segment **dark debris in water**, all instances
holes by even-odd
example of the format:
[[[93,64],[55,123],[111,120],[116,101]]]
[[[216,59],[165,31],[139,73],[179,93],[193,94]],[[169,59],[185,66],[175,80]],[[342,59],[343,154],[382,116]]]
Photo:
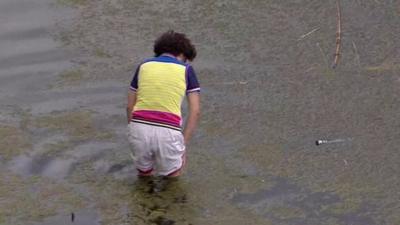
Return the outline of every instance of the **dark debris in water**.
[[[186,194],[181,195],[183,196],[178,196],[174,198],[174,202],[177,203],[182,204],[187,203],[187,198]]]
[[[124,164],[116,164],[112,166],[111,166],[108,171],[108,173],[114,173],[120,171],[126,167],[128,165]]]
[[[151,222],[157,225],[174,225],[175,223],[175,221],[173,220],[168,219],[162,216],[160,216],[150,221]]]

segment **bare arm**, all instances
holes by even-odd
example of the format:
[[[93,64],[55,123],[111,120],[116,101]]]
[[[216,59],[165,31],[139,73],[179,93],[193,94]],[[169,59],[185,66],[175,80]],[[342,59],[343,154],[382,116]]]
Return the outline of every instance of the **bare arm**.
[[[127,119],[127,121],[129,124],[132,118],[132,112],[134,107],[136,103],[137,96],[135,91],[129,90],[128,93],[128,99],[126,111]]]
[[[200,95],[198,92],[194,92],[188,94],[187,98],[189,110],[188,120],[187,120],[183,133],[185,144],[188,144],[197,125],[200,114]]]

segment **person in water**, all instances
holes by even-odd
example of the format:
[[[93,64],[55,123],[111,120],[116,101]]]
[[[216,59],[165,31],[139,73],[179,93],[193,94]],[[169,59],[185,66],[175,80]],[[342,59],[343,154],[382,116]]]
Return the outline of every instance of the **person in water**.
[[[180,175],[186,160],[186,147],[189,143],[198,122],[200,111],[200,86],[193,67],[189,64],[196,56],[196,50],[194,46],[185,34],[172,31],[166,31],[155,41],[154,48],[155,57],[144,60],[136,69],[128,93],[127,113],[128,127],[128,139],[132,148],[133,157],[139,176],[149,176],[153,175],[175,177]],[[181,105],[185,95],[188,103],[188,116],[184,128],[181,113]]]

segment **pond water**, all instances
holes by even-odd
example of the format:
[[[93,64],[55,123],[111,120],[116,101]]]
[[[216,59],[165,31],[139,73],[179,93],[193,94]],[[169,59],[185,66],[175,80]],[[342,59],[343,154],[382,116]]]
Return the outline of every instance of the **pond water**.
[[[385,225],[400,224],[400,157],[398,153],[399,140],[400,48],[400,1],[341,1],[342,23],[342,45],[339,63],[336,69],[331,68],[335,53],[337,20],[336,1],[303,0],[273,1],[186,1],[102,0],[1,0],[0,5],[0,176],[0,224],[166,224],[202,225],[206,224],[343,225]],[[169,29],[187,33],[197,47],[198,55],[193,64],[202,85],[202,117],[196,134],[188,149],[188,165],[181,179],[137,179],[126,138],[125,105],[126,92],[134,69],[141,60],[152,55],[152,45],[155,37]],[[346,141],[315,145],[316,140],[337,140]]]

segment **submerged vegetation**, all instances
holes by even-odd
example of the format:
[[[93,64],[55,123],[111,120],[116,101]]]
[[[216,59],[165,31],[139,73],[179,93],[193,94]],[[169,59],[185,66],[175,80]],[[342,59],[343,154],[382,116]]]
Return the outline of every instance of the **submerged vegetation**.
[[[3,170],[0,173],[0,198],[1,202],[0,207],[0,224],[12,224],[19,225],[26,224],[27,221],[32,222],[39,222],[46,218],[60,213],[64,214],[68,214],[71,209],[79,209],[86,206],[83,202],[83,198],[80,194],[75,192],[71,186],[65,183],[59,183],[43,178],[36,176],[28,177],[28,178],[15,175]]]
[[[93,112],[85,111],[78,111],[74,112],[68,112],[59,114],[55,113],[52,115],[43,116],[38,118],[34,121],[34,126],[38,128],[43,128],[51,130],[53,132],[65,132],[74,141],[91,140],[95,140],[108,139],[112,138],[112,133],[107,131],[103,131],[97,127],[93,117]]]
[[[30,141],[27,134],[22,131],[17,127],[16,127],[9,125],[0,125],[0,162],[3,158],[3,160],[8,160],[12,158],[25,152],[28,152],[30,147],[31,147]]]
[[[400,31],[398,22],[399,4],[392,1],[342,1],[343,17],[341,33],[340,62],[334,71],[330,67],[337,28],[336,2],[316,1],[184,1],[177,5],[175,1],[87,0],[56,0],[59,4],[77,7],[79,12],[72,25],[59,31],[59,42],[84,53],[74,61],[78,66],[58,74],[54,86],[67,88],[63,90],[40,90],[38,96],[51,99],[71,98],[75,105],[66,110],[32,114],[19,114],[20,126],[5,124],[0,125],[0,168],[0,224],[22,224],[39,222],[56,215],[67,216],[84,208],[98,216],[101,224],[124,224],[231,225],[256,224],[383,225],[400,224],[399,188],[398,126],[399,60],[397,35]],[[199,51],[199,56],[193,64],[205,89],[202,95],[204,102],[203,117],[198,134],[188,149],[188,163],[182,180],[168,183],[164,190],[158,192],[154,187],[159,180],[137,180],[135,170],[130,158],[124,130],[125,126],[124,115],[125,91],[135,66],[144,58],[151,55],[152,40],[165,29],[174,29],[185,32],[193,39]],[[41,168],[30,174],[19,175],[9,166],[16,157],[25,153]],[[315,140],[322,137],[355,137],[353,142],[315,147]],[[65,176],[47,178],[41,173],[59,162],[72,171]],[[88,94],[118,95],[114,97],[79,102]],[[100,84],[92,89],[81,84],[82,80]],[[33,104],[37,104],[36,94],[28,91]]]
[[[88,0],[56,0],[58,3],[64,5],[77,7],[78,6],[82,6],[88,3]]]

